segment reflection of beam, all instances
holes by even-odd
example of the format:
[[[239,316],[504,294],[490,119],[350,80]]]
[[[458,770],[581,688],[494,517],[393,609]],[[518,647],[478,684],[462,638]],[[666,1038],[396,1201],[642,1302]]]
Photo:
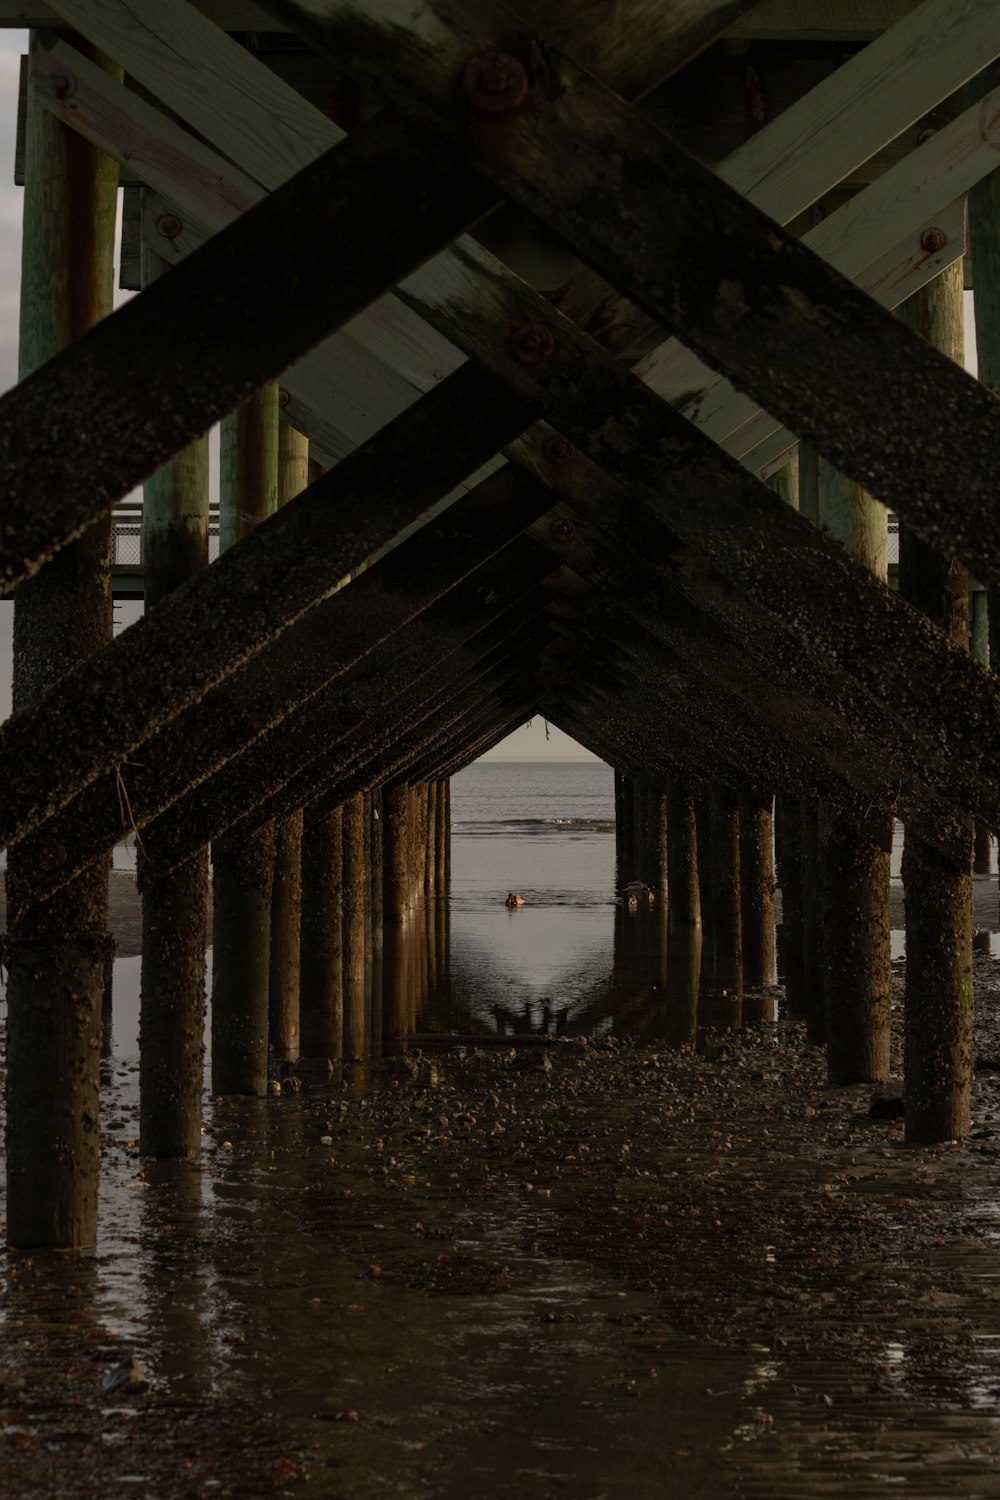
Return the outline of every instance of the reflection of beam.
[[[994,456],[1000,443],[1000,405],[973,380],[898,323],[714,175],[640,120],[618,97],[585,76],[565,57],[546,56],[559,72],[559,90],[534,89],[530,109],[512,109],[498,119],[476,116],[454,85],[467,61],[504,20],[503,10],[485,2],[446,19],[428,3],[391,28],[373,22],[361,0],[267,0],[268,8],[294,22],[303,35],[364,77],[376,76],[389,98],[468,150],[471,166],[564,239],[618,288],[852,477],[910,520],[923,535],[985,579],[1000,578],[1000,515],[995,504]],[[975,6],[976,26],[956,29],[967,52],[952,84],[979,68],[1000,46],[993,3]],[[941,40],[923,37],[930,50]]]

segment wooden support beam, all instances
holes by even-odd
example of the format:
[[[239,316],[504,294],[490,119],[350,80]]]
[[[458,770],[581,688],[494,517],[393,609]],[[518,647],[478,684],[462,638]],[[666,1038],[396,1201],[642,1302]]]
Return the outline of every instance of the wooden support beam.
[[[483,116],[454,89],[469,60],[499,40],[516,46],[515,29],[501,8],[482,0],[471,15],[444,17],[427,4],[407,25],[382,25],[355,0],[267,0],[270,9],[361,76],[376,76],[394,103],[466,147],[472,167],[569,242],[577,252],[657,320],[675,328],[687,344],[894,509],[984,578],[1000,577],[1000,518],[994,504],[993,456],[1000,438],[1000,406],[935,351],[902,333],[887,315],[709,171],[644,126],[621,101],[560,56],[558,98],[539,81],[527,110],[513,100],[506,114]],[[978,46],[966,62],[968,74],[984,64],[1000,43],[991,6],[979,6]],[[706,209],[714,225],[710,242],[701,234]],[[963,504],[954,503],[959,469]]]
[[[144,842],[171,865],[179,862],[190,843],[192,827],[219,832],[254,809],[262,819],[306,805],[315,786],[330,778],[331,768],[364,750],[369,740],[394,728],[398,716],[417,707],[426,718],[441,687],[432,688],[437,674],[452,675],[466,662],[478,659],[486,648],[476,632],[504,638],[511,627],[498,621],[504,611],[532,601],[526,617],[533,619],[540,605],[531,590],[549,567],[548,560],[526,545],[484,570],[482,585],[466,586],[405,626],[297,714],[273,736],[264,737],[166,813],[151,821],[144,831]],[[519,569],[521,581],[505,596],[498,597],[497,583],[513,566]]]
[[[894,306],[962,252],[965,217],[960,195],[975,175],[992,169],[993,149],[979,122],[991,116],[986,100],[984,107],[943,128],[907,159],[805,235],[805,241],[888,306]],[[177,260],[257,199],[257,184],[129,91],[112,90],[67,43],[53,42],[49,54],[50,74],[69,72],[77,82],[71,103],[59,101],[48,77],[39,79],[42,101],[87,138],[127,162],[129,168],[170,200],[154,203],[144,219],[144,234],[157,252]],[[456,364],[456,350],[390,298],[374,313],[306,357],[285,379],[290,415],[318,442],[328,461],[341,456]],[[686,414],[741,457],[775,429],[777,423],[672,339],[644,359],[639,369],[666,398],[682,402]],[[813,144],[813,130],[798,104],[754,139],[758,159],[761,138],[768,137],[768,171],[784,167],[780,196],[770,207],[786,219],[796,212],[805,193],[819,194],[843,163],[837,152],[820,155],[827,174],[819,177],[803,143]],[[246,94],[256,65],[238,48],[241,88],[222,140],[226,150],[265,182],[280,180],[258,143],[278,105],[269,98],[249,120]],[[855,150],[857,115],[877,119],[861,80],[845,80],[841,86],[863,96],[836,118],[838,151]],[[761,182],[738,150],[719,170],[752,196],[772,189],[769,174]],[[307,122],[317,150],[330,139],[331,123],[319,115]],[[190,79],[169,96],[181,107],[193,93]],[[143,33],[137,57],[149,67],[150,35]],[[235,60],[227,53],[223,59],[197,58],[201,68]],[[895,82],[891,73],[879,88],[881,105]],[[301,100],[290,121],[301,132]],[[899,118],[913,107],[904,92]]]
[[[366,446],[349,457],[196,578],[183,585],[92,660],[64,678],[56,691],[0,727],[0,766],[9,765],[0,834],[3,843],[55,813],[79,791],[233,671],[423,513],[461,475],[473,471],[502,442],[526,426],[528,410],[497,386],[486,398],[481,375],[464,367]],[[350,517],[349,526],[332,530],[331,517],[339,512]],[[246,611],[242,601],[252,594],[256,608]],[[51,756],[39,753],[42,744],[51,746]]]
[[[5,496],[0,512],[0,590],[6,593],[187,443],[341,322],[368,304],[402,273],[477,216],[493,199],[491,190],[451,182],[457,162],[411,129],[381,117],[272,194],[170,275],[161,279],[0,399],[0,470]],[[158,351],[158,357],[145,359],[141,383],[134,377],[136,349]],[[86,447],[66,441],[67,423],[89,435]],[[286,233],[289,221],[300,225],[294,237]]]
[[[200,702],[172,722],[144,747],[139,764],[122,772],[134,823],[141,829],[205,779],[223,770],[246,807],[282,766],[298,767],[314,739],[312,708],[298,711],[407,623],[414,620],[470,573],[475,575],[462,595],[456,625],[484,605],[499,607],[508,564],[498,557],[496,568],[486,563],[549,506],[553,496],[538,480],[510,469],[491,476],[471,494],[314,609]],[[97,779],[60,814],[24,840],[37,891],[57,889],[86,855],[106,851],[121,835],[121,781],[114,773]],[[261,736],[267,736],[252,758],[259,769],[248,780],[233,763]],[[421,623],[417,631],[430,660],[438,643],[434,625]],[[332,527],[351,524],[353,502],[341,512],[331,505],[327,517]]]
[[[861,686],[880,710],[891,701],[893,715],[925,750],[930,764],[947,763],[953,786],[961,781],[967,806],[1000,796],[1000,783],[979,726],[1000,715],[1000,688],[993,677],[957,650],[827,538],[711,444],[611,358],[485,253],[453,250],[437,258],[434,271],[409,277],[400,290],[426,316],[437,320],[484,367],[506,381],[588,457],[618,479],[625,493],[668,525],[676,537],[728,579],[748,602],[794,633],[807,657],[831,663]],[[580,460],[571,448],[544,447],[533,438],[510,449],[565,493]],[[526,330],[543,355],[538,364],[526,363],[508,330]],[[888,693],[883,678],[888,669],[895,685]]]

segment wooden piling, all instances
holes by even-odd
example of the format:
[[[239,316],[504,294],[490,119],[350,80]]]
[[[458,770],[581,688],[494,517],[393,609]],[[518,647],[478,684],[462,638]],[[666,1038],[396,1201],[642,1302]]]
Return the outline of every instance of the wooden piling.
[[[300,1050],[303,1058],[340,1058],[343,1048],[343,908],[342,809],[328,810],[305,809],[301,853]]]
[[[274,829],[275,858],[270,915],[269,992],[269,1044],[273,1056],[280,1061],[295,1061],[299,1054],[300,957],[301,949],[301,870],[303,814],[301,810],[276,823]]]
[[[671,927],[701,927],[702,921],[698,869],[698,855],[697,823],[694,799],[690,791],[672,781],[668,791],[668,816],[669,918]]]
[[[214,1093],[264,1095],[267,1084],[267,1048],[269,1031],[270,919],[274,866],[274,827],[270,822],[249,833],[234,831],[213,842],[213,913],[212,1084]],[[277,509],[278,443],[278,391],[273,382],[260,390],[223,421],[221,439],[220,548],[224,551],[245,538]]]
[[[667,793],[659,784],[651,780],[647,790],[648,864],[643,877],[655,893],[655,900],[663,909],[667,908],[669,897],[669,813]]]
[[[972,819],[956,814],[949,827],[930,831],[950,834],[956,854],[951,860],[931,845],[925,820],[908,822],[904,834],[903,870],[906,937],[906,995],[904,1051],[905,1135],[908,1142],[923,1143],[965,1138],[969,1127],[972,1074],[972,932],[971,899]],[[965,569],[941,556],[903,524],[900,529],[900,592],[909,602],[931,618],[957,647],[968,648],[968,576]],[[958,363],[964,358],[963,276],[961,261],[957,263],[904,303],[899,315],[910,327]]]
[[[386,923],[402,923],[406,919],[409,908],[409,844],[408,789],[405,783],[398,782],[383,789],[383,915]]]
[[[365,973],[366,967],[365,922],[369,877],[364,855],[365,798],[362,792],[345,800],[342,809],[342,906],[343,934],[344,1054],[351,1057],[363,1057],[367,1052]]]
[[[94,1243],[99,1165],[98,1092],[107,927],[108,860],[104,854],[52,899],[30,907],[18,897],[22,858],[14,848],[7,866],[8,930],[4,957],[8,969],[7,1072],[7,1239],[13,1247],[83,1248]],[[32,75],[41,40],[32,34],[28,76],[19,365],[22,380],[110,312],[118,166],[39,106]],[[13,707],[20,710],[43,695],[62,675],[104,645],[111,635],[110,524],[97,522],[17,591],[14,614]],[[98,56],[99,65],[120,77],[112,65]]]
[[[781,922],[777,932],[779,972],[785,987],[786,1014],[790,1020],[804,1020],[807,1014],[808,1002],[805,992],[802,828],[802,805],[798,798],[779,797],[776,802],[775,825],[775,846],[778,882],[781,893]]]
[[[746,989],[757,989],[775,984],[775,951],[773,825],[771,802],[743,798],[740,803],[739,816],[740,896],[742,935],[743,982]]]
[[[723,792],[714,791],[711,798],[709,813],[709,845],[712,959],[712,987],[717,992],[725,991],[736,997],[742,996],[743,984],[742,935],[740,889],[740,814],[738,801]]]
[[[272,890],[269,972],[269,1041],[272,1055],[280,1061],[294,1061],[299,1056],[299,1002],[301,934],[301,848],[303,815],[301,809],[274,823],[275,865]],[[283,419],[278,426],[277,481],[277,504],[279,509],[309,486],[309,440]]]
[[[176,869],[167,871],[147,859],[140,841],[137,852],[142,903],[142,946],[139,1048],[140,1054],[140,1151],[145,1157],[189,1157],[200,1151],[203,1084],[208,883],[208,848],[203,847]],[[208,434],[192,442],[147,481],[143,490],[142,545],[144,602],[147,611],[208,563],[209,490]],[[140,276],[145,287],[168,269],[160,257],[143,245]]]
[[[889,895],[892,814],[886,809],[863,809],[845,813],[821,803],[818,820],[819,919],[822,924],[823,978],[828,1081],[833,1085],[883,1081],[888,1077],[891,974]],[[886,509],[857,484],[820,459],[818,481],[820,526],[885,584],[888,578],[888,533]]]
[[[819,846],[819,807],[817,802],[802,800],[801,819],[803,974],[802,995],[804,1004],[807,1040],[811,1045],[823,1046],[826,1038],[824,935],[822,916],[821,856]]]

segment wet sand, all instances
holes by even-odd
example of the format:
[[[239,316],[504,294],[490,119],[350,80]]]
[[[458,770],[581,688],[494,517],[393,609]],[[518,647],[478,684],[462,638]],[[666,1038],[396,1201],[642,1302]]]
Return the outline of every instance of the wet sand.
[[[105,1064],[102,1238],[95,1258],[6,1256],[2,1261],[3,1354],[0,1368],[0,1467],[12,1497],[293,1493],[361,1499],[654,1495],[871,1497],[903,1485],[910,1495],[1000,1496],[1000,1262],[996,1186],[1000,1165],[1000,1073],[976,1073],[976,1127],[966,1147],[903,1149],[900,1123],[869,1119],[870,1088],[826,1089],[821,1056],[781,1023],[706,1036],[699,1053],[611,1039],[444,1051],[340,1068],[329,1081],[276,1099],[208,1103],[201,1162],[157,1165],[137,1158],[134,1063]],[[1000,962],[977,956],[978,1054],[1000,1056]],[[101,1385],[135,1351],[150,1379],[150,1390]]]

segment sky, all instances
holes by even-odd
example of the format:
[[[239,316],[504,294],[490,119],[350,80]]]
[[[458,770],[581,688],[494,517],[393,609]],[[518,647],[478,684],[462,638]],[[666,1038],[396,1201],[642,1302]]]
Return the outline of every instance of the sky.
[[[13,185],[13,170],[19,59],[27,45],[27,32],[0,29],[0,390],[5,390],[16,381],[18,309],[20,274],[20,230],[22,190]],[[488,759],[597,759],[570,738],[538,717],[515,732],[489,753]],[[10,713],[12,602],[0,599],[0,719]],[[976,369],[971,294],[966,294],[966,365],[974,374]],[[126,605],[117,609],[119,627],[129,624],[138,607]]]

